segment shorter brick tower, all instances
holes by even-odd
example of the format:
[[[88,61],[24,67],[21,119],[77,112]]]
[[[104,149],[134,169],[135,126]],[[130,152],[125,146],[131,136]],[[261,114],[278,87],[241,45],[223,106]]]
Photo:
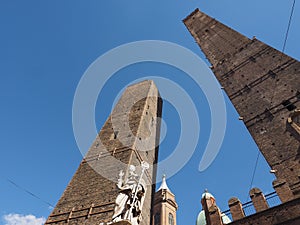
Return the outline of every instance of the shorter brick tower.
[[[133,200],[137,198],[143,198],[143,203],[135,213],[141,213],[140,225],[147,225],[151,224],[151,207],[154,197],[156,174],[156,168],[159,142],[160,120],[162,109],[162,102],[158,91],[153,81],[147,80],[127,87],[117,104],[100,131],[85,157],[80,164],[78,169],[61,197],[53,211],[49,216],[45,224],[60,224],[77,225],[82,224],[91,225],[108,224],[112,222],[113,217],[116,213],[117,199],[124,184],[138,185],[133,190],[137,194]],[[131,181],[136,180],[145,181],[143,188],[147,186],[147,190],[139,191],[139,182],[136,184]],[[145,162],[151,166],[142,174],[138,168]],[[136,173],[144,179],[136,178],[135,171],[135,167],[137,168]],[[141,192],[144,196],[139,196]],[[126,189],[129,193],[130,188]]]
[[[153,217],[153,221],[152,225],[176,225],[176,212],[178,208],[178,206],[175,200],[175,196],[170,190],[167,185],[165,176],[164,174],[161,186],[155,194],[154,198],[153,213],[152,212]]]

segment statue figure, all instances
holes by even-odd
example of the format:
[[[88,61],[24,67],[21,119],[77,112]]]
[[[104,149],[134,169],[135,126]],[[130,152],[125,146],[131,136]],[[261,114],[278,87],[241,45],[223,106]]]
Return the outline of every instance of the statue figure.
[[[145,162],[142,162],[142,171],[140,176],[137,175],[135,171],[136,170],[135,166],[131,165],[129,167],[128,177],[123,184],[123,175],[124,175],[123,171],[120,171],[117,187],[119,188],[119,193],[115,201],[116,205],[114,210],[114,214],[112,218],[112,222],[118,222],[124,220],[130,221],[132,225],[138,225],[141,220],[141,215],[144,198],[146,191],[146,186],[145,182],[142,177],[144,173],[145,169],[149,169],[149,164]]]

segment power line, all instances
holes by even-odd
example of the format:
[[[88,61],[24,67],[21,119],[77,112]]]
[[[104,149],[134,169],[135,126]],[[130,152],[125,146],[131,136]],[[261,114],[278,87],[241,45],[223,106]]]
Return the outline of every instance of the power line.
[[[249,190],[247,194],[246,202],[247,202],[249,197],[249,193],[252,187],[256,172],[259,159],[260,155],[260,151],[258,149],[258,152],[254,168],[252,175],[251,181],[250,183]]]
[[[289,19],[286,33],[283,46],[282,53],[284,53],[287,41],[290,28],[290,26],[291,24],[294,11],[295,5],[296,0],[294,0],[293,3],[291,10],[290,16]]]
[[[289,18],[288,24],[286,32],[283,46],[282,51],[283,54],[284,52],[286,47],[288,36],[290,29],[291,24],[294,12],[295,6],[295,4],[296,0],[293,0],[293,3],[291,8],[291,12]],[[261,153],[259,150],[258,152],[254,168],[252,175],[251,181],[250,183],[249,190],[247,194],[246,202],[247,202],[249,197],[249,193],[252,187],[256,172],[259,159]],[[273,89],[273,96],[272,94],[270,105],[272,105],[272,100],[274,96],[275,92],[275,86]],[[280,60],[281,62],[282,57],[282,55]],[[276,87],[276,82],[275,85]]]
[[[45,204],[51,207],[52,208],[54,208],[54,206],[50,203],[44,200],[30,191],[19,185],[10,179],[8,178],[6,178],[6,180],[17,188],[21,190],[35,198],[39,200]]]
[[[293,0],[293,3],[291,8],[291,12],[290,14],[288,23],[286,32],[283,46],[282,51],[282,53],[284,53],[286,46],[289,33],[292,20],[294,12],[295,6],[295,4],[296,0]],[[272,106],[273,100],[274,97],[277,84],[277,80],[275,80],[273,88],[273,93],[270,100],[270,107]],[[283,58],[283,54],[282,54],[279,61],[280,61],[281,64]]]

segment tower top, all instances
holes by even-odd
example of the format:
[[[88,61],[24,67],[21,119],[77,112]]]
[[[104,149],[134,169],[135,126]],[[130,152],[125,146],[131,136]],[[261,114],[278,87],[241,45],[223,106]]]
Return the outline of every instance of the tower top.
[[[154,196],[153,219],[154,223],[152,224],[159,225],[157,224],[164,225],[176,225],[176,212],[178,208],[178,206],[175,199],[175,195],[172,193],[168,187],[166,180],[166,176],[164,174],[162,177],[162,181],[161,185],[157,191]]]
[[[164,174],[162,178],[162,182],[160,188],[159,187],[158,191],[161,190],[167,190],[171,192],[167,185],[166,180],[166,175]]]
[[[215,198],[211,193],[210,194],[206,188],[203,194],[202,193],[202,198],[200,199],[214,199],[215,201]]]

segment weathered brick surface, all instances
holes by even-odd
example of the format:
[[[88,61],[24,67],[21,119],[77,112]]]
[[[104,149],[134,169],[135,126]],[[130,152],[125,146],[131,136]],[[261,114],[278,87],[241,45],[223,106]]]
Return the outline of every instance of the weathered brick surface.
[[[233,221],[241,219],[245,217],[245,214],[243,210],[242,205],[239,199],[235,197],[233,197],[228,201],[228,205],[230,209],[230,212],[232,216]]]
[[[229,224],[236,225],[299,225],[300,223],[300,198],[298,198],[280,205],[260,212],[244,218],[239,220],[237,220]]]
[[[140,166],[141,161],[146,161],[151,165],[155,165],[146,172],[144,179],[149,183],[146,194],[143,209],[141,225],[149,225],[151,221],[151,206],[155,189],[156,173],[156,167],[158,151],[160,124],[159,116],[161,118],[162,102],[157,89],[153,81],[145,81],[128,87],[117,104],[93,143],[89,150],[57,204],[47,221],[46,224],[81,224],[98,225],[102,222],[110,222],[112,217],[116,198],[118,193],[116,185],[119,172],[122,168],[126,173],[129,164]],[[140,170],[136,171],[139,175]],[[125,179],[127,175],[125,172]]]
[[[292,191],[291,192],[290,188],[285,180],[279,180],[277,179],[272,182],[273,186],[273,187],[276,191],[277,192],[279,197],[280,197],[281,202],[286,202],[292,200],[294,197]]]
[[[222,222],[220,209],[215,205],[212,206],[208,209],[209,213],[208,212],[209,216],[209,223],[207,224],[212,225],[223,225],[223,222]]]
[[[192,14],[187,17],[184,22],[188,29],[195,39],[212,65],[212,69],[216,77],[224,88],[231,101],[235,107],[255,141],[271,168],[275,170],[276,178],[286,180],[295,197],[300,197],[300,148],[299,141],[286,129],[287,121],[294,108],[300,108],[300,62],[284,54],[254,38],[250,39],[244,36],[196,9]],[[283,103],[288,101],[292,104],[287,108]]]
[[[154,202],[152,210],[153,222],[153,223],[149,225],[155,225],[155,223],[154,219],[156,214],[160,214],[160,220],[159,224],[164,225],[170,224],[169,223],[169,214],[172,214],[173,216],[174,225],[176,225],[177,221],[176,212],[178,208],[178,206],[175,199],[175,195],[168,190],[164,189],[161,189],[155,193],[154,198]]]
[[[269,207],[264,195],[260,189],[258,188],[252,188],[249,193],[251,198],[251,200],[256,211],[257,212],[259,212],[268,209]]]

